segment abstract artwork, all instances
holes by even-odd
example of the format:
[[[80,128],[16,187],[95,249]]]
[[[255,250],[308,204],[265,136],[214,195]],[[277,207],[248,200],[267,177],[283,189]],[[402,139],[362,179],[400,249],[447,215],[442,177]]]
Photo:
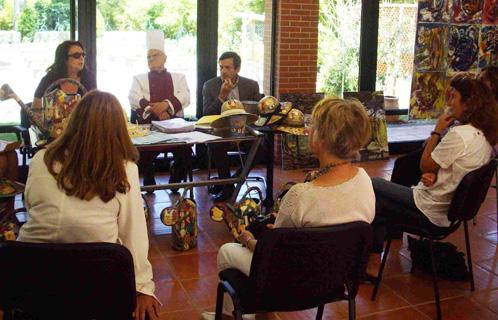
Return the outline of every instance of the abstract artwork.
[[[498,65],[498,26],[483,26],[481,30],[480,48],[479,61],[478,68],[483,68],[492,65]]]
[[[421,22],[447,22],[449,18],[448,9],[448,0],[420,0],[419,3],[419,11],[418,20]]]
[[[450,72],[467,71],[471,71],[477,68],[477,61],[479,50],[478,42],[479,40],[479,27],[476,25],[452,25],[449,32],[448,51],[448,68]]]
[[[445,72],[431,72],[423,73],[415,72],[412,83],[412,92],[410,102],[410,117],[418,119],[429,119],[437,117],[444,110],[445,104]]]
[[[485,0],[484,2],[482,14],[482,23],[485,25],[494,25],[498,24],[498,0]]]
[[[456,23],[466,23],[470,24],[481,23],[481,19],[483,4],[484,0],[453,0],[451,8],[451,22]]]
[[[415,47],[415,68],[419,71],[437,71],[445,68],[445,45],[447,37],[448,27],[442,24],[425,23],[418,26]]]

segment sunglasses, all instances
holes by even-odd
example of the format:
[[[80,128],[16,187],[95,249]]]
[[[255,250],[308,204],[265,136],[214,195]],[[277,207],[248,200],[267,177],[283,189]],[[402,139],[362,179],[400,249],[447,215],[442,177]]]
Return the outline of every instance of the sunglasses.
[[[76,52],[78,53],[68,54],[68,57],[71,57],[75,59],[78,59],[82,57],[85,58],[86,54],[83,52]]]

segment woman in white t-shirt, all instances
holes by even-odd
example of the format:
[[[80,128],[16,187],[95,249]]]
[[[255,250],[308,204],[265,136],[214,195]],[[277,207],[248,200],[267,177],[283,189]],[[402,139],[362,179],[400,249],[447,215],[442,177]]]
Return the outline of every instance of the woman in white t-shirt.
[[[368,116],[364,108],[358,100],[345,100],[337,98],[326,98],[319,102],[314,108],[312,116],[312,126],[309,131],[309,143],[311,151],[318,157],[320,168],[314,179],[309,182],[296,184],[289,190],[283,199],[273,228],[292,227],[297,228],[326,226],[358,221],[372,222],[375,214],[375,198],[371,181],[364,169],[352,165],[351,161],[370,138],[370,124]],[[240,244],[234,243],[223,244],[218,253],[218,271],[230,268],[236,268],[249,276],[253,252],[258,242],[250,232],[244,231],[238,237]],[[203,312],[202,319],[214,319],[214,312]],[[230,299],[224,299],[225,304],[224,310],[231,310],[226,304],[230,303]],[[252,317],[244,315],[244,320]]]
[[[153,294],[155,289],[151,265],[147,258],[149,247],[146,224],[141,197],[137,164],[138,152],[132,144],[127,131],[125,115],[116,97],[108,93],[97,91],[91,91],[84,96],[72,113],[67,126],[62,135],[45,149],[37,153],[31,162],[25,193],[25,200],[29,215],[28,220],[20,231],[18,240],[28,242],[65,243],[88,242],[103,242],[120,243],[129,249],[133,257],[137,295],[137,305],[135,311],[135,320],[144,320],[146,314],[152,319],[158,319],[159,303]]]
[[[370,258],[368,272],[375,275],[378,268],[384,240],[386,226],[397,221],[402,221],[407,224],[446,227],[450,225],[447,215],[447,211],[457,186],[466,174],[481,167],[489,162],[492,156],[492,146],[498,142],[498,107],[492,93],[486,84],[469,74],[457,74],[450,82],[447,105],[451,108],[451,113],[441,115],[424,149],[420,163],[422,174],[421,180],[418,185],[412,188],[403,186],[378,178],[372,179],[376,197],[376,216],[373,224],[375,233],[373,253]],[[452,126],[440,141],[441,133],[452,125],[454,121],[458,121],[459,125]]]

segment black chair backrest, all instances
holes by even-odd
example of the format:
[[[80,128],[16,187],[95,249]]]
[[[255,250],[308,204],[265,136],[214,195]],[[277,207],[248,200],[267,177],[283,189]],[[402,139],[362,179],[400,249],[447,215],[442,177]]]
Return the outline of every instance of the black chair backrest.
[[[27,314],[36,319],[131,319],[136,302],[135,278],[132,257],[128,249],[121,245],[108,243],[46,244],[8,241],[0,243],[0,310],[20,310],[23,314]]]
[[[492,159],[489,163],[477,169],[466,174],[458,186],[453,196],[448,212],[448,219],[453,222],[456,221],[466,221],[474,218],[478,212],[481,205],[485,198],[496,169],[496,159]]]
[[[252,261],[250,273],[250,281],[254,295],[255,303],[260,309],[286,311],[301,310],[313,307],[336,300],[345,298],[344,294],[346,285],[350,297],[354,298],[357,294],[359,280],[363,277],[367,262],[372,238],[372,230],[370,224],[363,222],[355,222],[328,227],[310,228],[278,228],[267,232],[259,239]]]

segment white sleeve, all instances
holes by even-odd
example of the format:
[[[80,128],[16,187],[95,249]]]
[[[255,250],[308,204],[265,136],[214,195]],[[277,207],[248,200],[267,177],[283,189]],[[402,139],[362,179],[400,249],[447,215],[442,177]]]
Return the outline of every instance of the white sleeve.
[[[139,78],[135,76],[133,79],[132,85],[129,92],[129,96],[128,96],[131,109],[136,110],[140,108],[140,104],[139,103],[142,98],[144,98],[144,91],[138,79]]]
[[[445,169],[451,166],[455,160],[461,156],[465,151],[465,145],[464,141],[460,135],[454,130],[450,129],[441,141],[431,153],[431,157],[441,168]]]
[[[138,172],[138,168],[136,164],[129,162],[126,168],[130,189],[126,194],[118,198],[120,201],[120,210],[118,218],[118,235],[120,243],[127,247],[133,256],[136,284],[136,290],[141,293],[152,296],[154,296],[155,286],[153,279],[152,267],[148,259],[149,242],[140,188]]]
[[[298,184],[290,188],[289,190],[282,200],[277,217],[276,218],[274,226],[275,228],[279,228],[300,227],[301,225],[299,222],[300,218],[296,216],[298,215],[297,211],[299,200],[299,192],[297,188]]]
[[[182,106],[182,110],[189,106],[190,102],[190,92],[186,79],[185,75],[181,74],[177,74],[178,76],[177,80],[174,84],[174,94],[177,99],[178,99]]]

